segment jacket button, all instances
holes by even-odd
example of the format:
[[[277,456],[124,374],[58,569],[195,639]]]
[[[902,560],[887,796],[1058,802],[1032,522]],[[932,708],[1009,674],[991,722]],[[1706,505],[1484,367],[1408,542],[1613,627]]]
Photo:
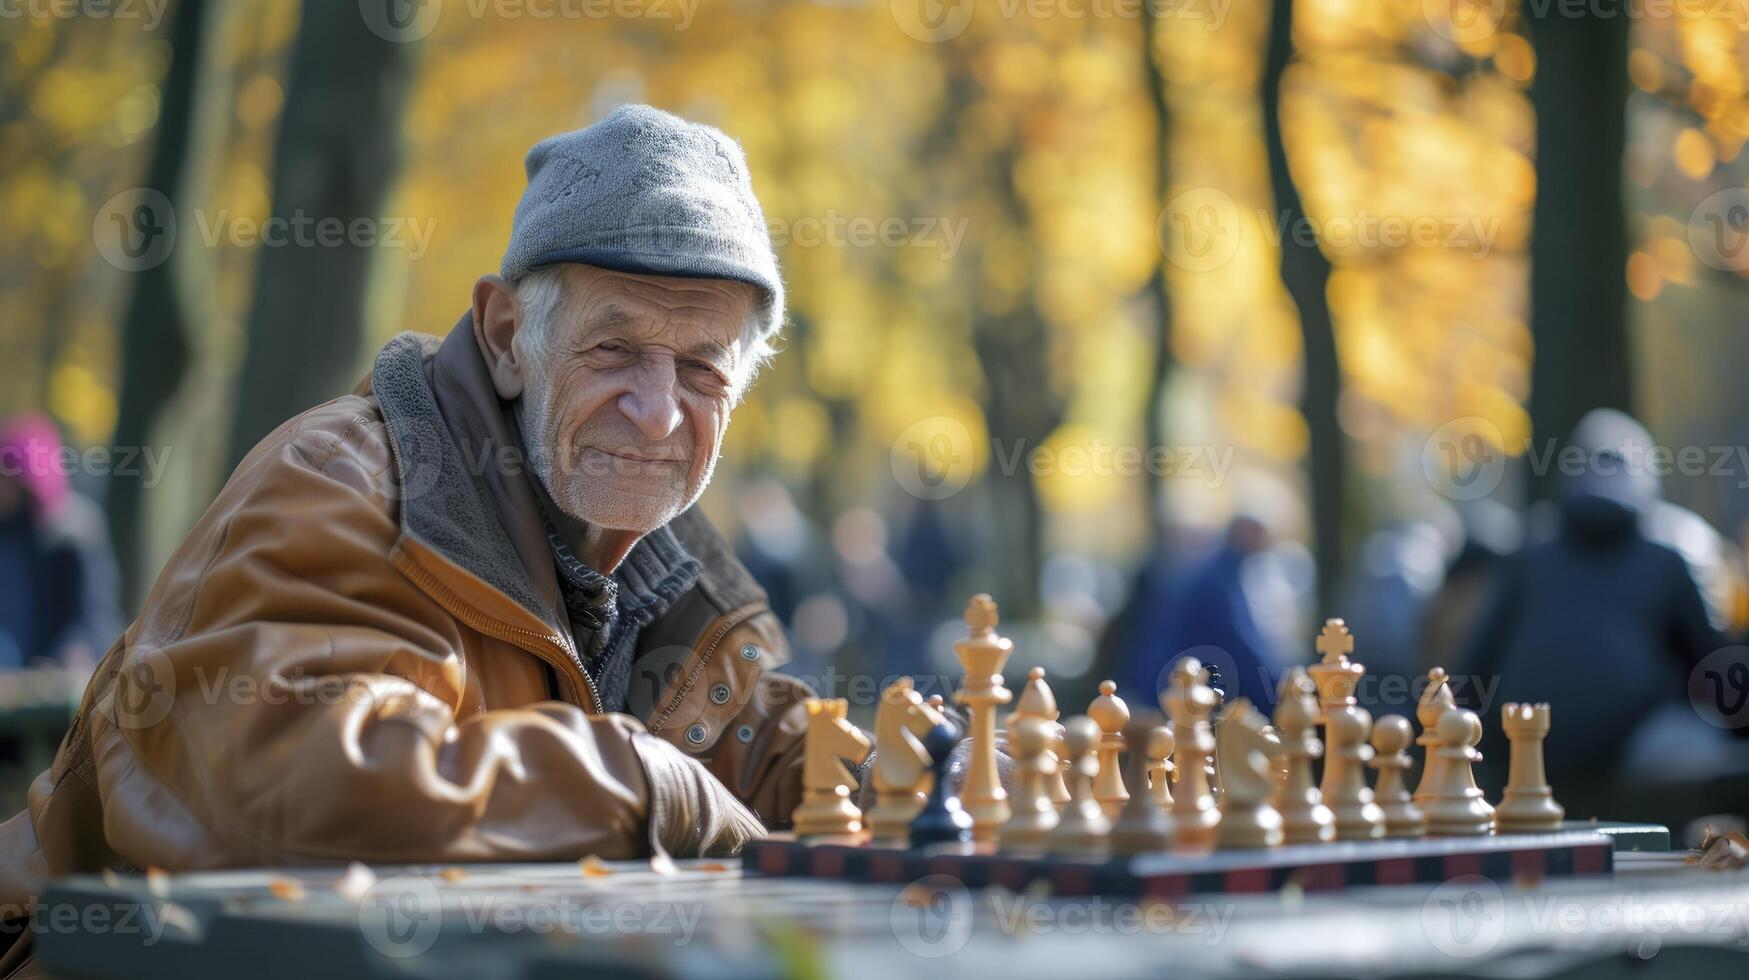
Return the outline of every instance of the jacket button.
[[[748,725],[740,725],[736,731],[736,738],[743,743],[748,743],[752,740],[754,733],[752,726]]]
[[[754,661],[758,659],[760,653],[759,648],[755,645],[750,643],[743,646],[740,651],[740,654],[743,659],[749,661]]]
[[[730,698],[731,693],[727,685],[722,683],[717,683],[711,688],[709,694],[709,698],[712,703],[720,705],[728,702]]]
[[[702,724],[693,724],[686,731],[685,736],[688,742],[696,745],[704,743],[708,733],[706,727]]]

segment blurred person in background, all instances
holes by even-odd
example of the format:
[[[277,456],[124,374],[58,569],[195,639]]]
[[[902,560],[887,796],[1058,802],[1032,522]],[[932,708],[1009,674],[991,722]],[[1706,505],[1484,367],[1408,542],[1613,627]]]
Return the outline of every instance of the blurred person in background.
[[[1600,789],[1633,772],[1649,772],[1666,779],[1675,771],[1662,764],[1651,770],[1626,764],[1634,742],[1648,737],[1644,724],[1655,717],[1695,719],[1690,732],[1708,733],[1686,702],[1687,684],[1697,664],[1726,645],[1684,556],[1647,533],[1647,517],[1661,505],[1659,480],[1645,464],[1652,442],[1640,424],[1620,412],[1600,408],[1583,417],[1569,441],[1584,451],[1584,467],[1566,475],[1548,528],[1503,562],[1488,605],[1453,673],[1471,678],[1481,691],[1498,682],[1485,703],[1469,704],[1484,716],[1482,785],[1503,781],[1509,754],[1498,724],[1504,702],[1558,702],[1554,736],[1544,744],[1551,782],[1575,796]]]
[[[41,415],[19,414],[0,423],[0,669],[14,669],[42,662],[54,662],[87,671],[119,632],[116,571],[100,509],[72,488],[65,468],[67,452],[55,424]]]
[[[1260,511],[1251,510],[1233,518],[1213,548],[1175,574],[1155,561],[1146,567],[1116,628],[1122,631],[1112,645],[1123,689],[1144,704],[1154,704],[1168,681],[1168,666],[1189,653],[1219,671],[1219,686],[1227,701],[1243,695],[1266,714],[1272,710],[1276,687],[1286,667],[1301,659],[1292,631],[1303,618],[1297,611],[1307,590],[1308,561],[1300,548],[1279,540]]]
[[[1521,516],[1509,506],[1487,498],[1459,501],[1453,510],[1457,539],[1437,592],[1428,602],[1421,617],[1419,658],[1412,671],[1423,675],[1434,666],[1450,667],[1463,649],[1473,624],[1480,618],[1493,590],[1494,579],[1504,559],[1518,549],[1523,535]]]

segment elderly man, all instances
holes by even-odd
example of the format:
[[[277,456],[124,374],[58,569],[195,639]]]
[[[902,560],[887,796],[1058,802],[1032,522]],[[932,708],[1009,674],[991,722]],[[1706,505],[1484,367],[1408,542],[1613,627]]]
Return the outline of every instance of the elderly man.
[[[406,333],[388,342],[355,392],[300,414],[248,455],[162,572],[137,619],[105,657],[53,767],[32,786],[29,811],[5,825],[0,901],[22,902],[42,875],[111,867],[184,869],[307,862],[525,860],[728,852],[788,816],[798,797],[805,686],[769,671],[787,652],[764,596],[693,505],[709,481],[732,408],[766,355],[783,316],[782,282],[742,153],[724,134],[644,106],[535,146],[501,274],[475,283],[471,308],[444,340]]]

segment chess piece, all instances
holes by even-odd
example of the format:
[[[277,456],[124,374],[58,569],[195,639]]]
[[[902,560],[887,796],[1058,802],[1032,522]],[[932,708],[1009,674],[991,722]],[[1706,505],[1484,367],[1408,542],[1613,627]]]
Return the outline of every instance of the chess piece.
[[[1008,747],[1013,756],[1012,778],[1016,789],[1011,800],[1013,814],[1001,830],[1001,848],[1005,851],[1028,854],[1042,851],[1046,837],[1059,822],[1057,809],[1050,797],[1049,784],[1058,774],[1056,755],[1050,750],[1061,727],[1054,720],[1034,715],[1014,715],[1008,726]]]
[[[1405,717],[1393,714],[1380,717],[1373,728],[1371,739],[1374,755],[1367,765],[1378,772],[1374,793],[1375,802],[1383,809],[1385,820],[1385,836],[1390,838],[1419,837],[1424,832],[1425,816],[1415,804],[1406,787],[1406,772],[1413,763],[1406,750],[1413,736],[1412,727]]]
[[[1473,746],[1480,736],[1480,723],[1475,713],[1466,709],[1454,708],[1443,713],[1435,726],[1436,746],[1430,756],[1437,754],[1439,761],[1433,769],[1439,781],[1432,786],[1423,786],[1430,792],[1426,806],[1428,836],[1484,836],[1492,830],[1494,812],[1474,784],[1472,767],[1482,756]]]
[[[1125,747],[1123,731],[1130,719],[1130,712],[1124,701],[1116,695],[1116,683],[1106,679],[1099,684],[1099,695],[1090,705],[1087,713],[1101,729],[1102,733],[1096,754],[1099,768],[1094,785],[1095,798],[1099,801],[1108,820],[1116,820],[1121,813],[1129,797],[1118,759]]]
[[[1159,725],[1151,730],[1147,744],[1149,791],[1162,807],[1172,806],[1171,782],[1174,772],[1171,756],[1174,750],[1174,741],[1170,727]]]
[[[1372,726],[1371,714],[1358,707],[1354,691],[1365,674],[1365,666],[1347,656],[1354,651],[1354,639],[1342,619],[1329,618],[1314,645],[1323,659],[1307,669],[1318,694],[1318,723],[1325,727],[1325,767],[1320,790],[1321,799],[1335,817],[1336,837],[1342,840],[1379,838],[1385,834],[1384,816],[1366,783],[1364,766],[1373,754],[1367,740]]]
[[[1059,809],[1070,799],[1063,773],[1064,764],[1061,759],[1060,749],[1062,726],[1058,724],[1059,710],[1052,691],[1045,680],[1046,673],[1043,667],[1034,667],[1029,672],[1028,679],[1016,701],[1010,724],[1014,718],[1029,716],[1041,718],[1051,723],[1052,739],[1046,753],[1052,769],[1046,785],[1052,804]]]
[[[1273,804],[1282,816],[1285,841],[1290,844],[1330,842],[1335,839],[1335,816],[1322,800],[1322,796],[1313,779],[1313,761],[1322,754],[1322,746],[1314,733],[1318,707],[1315,687],[1303,668],[1295,666],[1284,677],[1278,694],[1274,724],[1287,761],[1286,769]]]
[[[1315,647],[1323,658],[1306,669],[1316,688],[1319,708],[1318,724],[1324,724],[1329,713],[1333,710],[1357,705],[1353,692],[1365,673],[1365,667],[1347,656],[1354,650],[1354,638],[1341,618],[1328,618],[1315,643]]]
[[[865,816],[873,841],[902,846],[909,837],[911,825],[923,808],[931,758],[923,748],[922,737],[945,720],[941,712],[925,703],[910,677],[902,677],[883,692],[875,719],[875,758],[871,779],[876,799]]]
[[[1370,713],[1356,706],[1332,708],[1326,716],[1325,767],[1320,792],[1323,801],[1334,814],[1337,840],[1366,840],[1382,838],[1386,832],[1385,814],[1374,798],[1373,790],[1368,787],[1365,775],[1366,764],[1373,756],[1373,749],[1367,741],[1373,724]]]
[[[1502,832],[1531,832],[1557,830],[1565,816],[1564,808],[1554,800],[1545,772],[1543,745],[1550,728],[1550,707],[1547,703],[1523,704],[1512,702],[1504,706],[1502,726],[1510,744],[1509,775],[1500,805],[1496,811],[1497,828]]]
[[[1106,855],[1111,826],[1094,794],[1093,783],[1097,770],[1096,752],[1101,734],[1098,725],[1086,716],[1076,716],[1065,724],[1065,744],[1070,761],[1071,801],[1065,808],[1056,827],[1051,830],[1045,839],[1045,849],[1050,854],[1071,857],[1097,858]]]
[[[1434,667],[1428,673],[1428,683],[1417,705],[1416,716],[1423,731],[1415,743],[1423,748],[1423,767],[1412,801],[1425,812],[1432,788],[1439,783],[1438,762],[1435,750],[1438,744],[1438,738],[1435,730],[1442,715],[1456,706],[1446,672],[1442,667]]]
[[[873,749],[867,737],[847,720],[847,701],[843,699],[809,699],[806,703],[808,723],[804,736],[803,799],[792,814],[795,833],[800,838],[852,835],[861,829],[861,811],[850,801],[850,788],[855,780],[843,764],[843,758],[860,764]]]
[[[960,730],[950,721],[945,720],[923,736],[922,744],[930,759],[931,783],[923,809],[911,824],[909,844],[913,849],[948,843],[967,843],[971,841],[972,821],[949,786],[948,771],[949,760],[960,737]]]
[[[1174,761],[1180,778],[1171,812],[1174,821],[1175,849],[1193,851],[1209,850],[1214,847],[1221,814],[1214,800],[1208,776],[1209,758],[1216,748],[1209,719],[1218,699],[1207,683],[1207,675],[1199,660],[1184,656],[1173,669],[1169,688],[1161,694],[1161,706],[1172,719],[1175,748]]]
[[[1283,817],[1269,802],[1275,787],[1275,759],[1283,754],[1283,746],[1262,714],[1255,709],[1247,698],[1239,697],[1232,701],[1220,715],[1215,727],[1215,736],[1227,786],[1216,840],[1221,848],[1279,847],[1284,841]]]
[[[966,674],[956,700],[967,708],[970,718],[970,757],[961,794],[963,808],[972,816],[974,841],[994,841],[1012,813],[1000,782],[996,762],[996,706],[1010,702],[1013,694],[1004,687],[1001,672],[1013,649],[1012,642],[994,632],[998,621],[997,605],[987,594],[977,594],[968,603],[964,616],[968,637],[955,643],[954,649]]]
[[[1170,805],[1170,796],[1163,803],[1154,793],[1143,788],[1149,769],[1168,751],[1163,717],[1150,709],[1142,709],[1133,716],[1123,733],[1127,748],[1126,763],[1127,782],[1138,788],[1124,803],[1111,832],[1111,849],[1115,854],[1128,855],[1170,850],[1173,843],[1174,826],[1166,805]]]

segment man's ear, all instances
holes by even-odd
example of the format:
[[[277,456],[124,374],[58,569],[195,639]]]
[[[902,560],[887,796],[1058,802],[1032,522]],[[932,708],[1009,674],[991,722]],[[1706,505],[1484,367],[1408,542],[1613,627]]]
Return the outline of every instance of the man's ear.
[[[522,393],[524,378],[523,345],[517,342],[523,319],[521,306],[513,286],[499,275],[488,275],[477,280],[473,292],[473,322],[476,341],[499,396],[507,401],[517,399]]]

